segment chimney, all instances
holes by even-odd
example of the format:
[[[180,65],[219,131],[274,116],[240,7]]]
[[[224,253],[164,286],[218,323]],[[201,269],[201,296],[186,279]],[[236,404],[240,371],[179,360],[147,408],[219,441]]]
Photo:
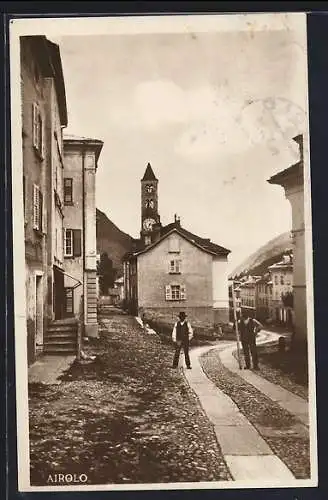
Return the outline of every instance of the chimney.
[[[292,139],[298,144],[299,148],[300,159],[299,161],[303,163],[303,157],[304,159],[303,152],[303,135],[301,134],[297,136]]]
[[[174,216],[174,222],[177,227],[180,227],[180,218],[176,213]]]

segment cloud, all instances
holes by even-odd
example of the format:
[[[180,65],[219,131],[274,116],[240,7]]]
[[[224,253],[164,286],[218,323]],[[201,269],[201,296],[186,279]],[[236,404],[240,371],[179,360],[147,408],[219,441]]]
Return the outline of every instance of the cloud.
[[[134,95],[134,101],[139,123],[145,126],[158,126],[173,123],[186,123],[200,120],[211,117],[219,105],[219,97],[215,89],[208,85],[195,88],[191,90],[186,90],[181,87],[170,80],[163,81],[159,80],[153,81],[145,81],[141,83],[136,87]]]
[[[278,156],[282,148],[289,144],[293,137],[304,132],[306,115],[302,109],[294,103],[286,99],[281,98],[269,99],[248,100],[244,103],[239,103],[230,99],[218,99],[220,106],[212,106],[202,121],[191,123],[182,133],[176,143],[176,152],[193,162],[217,160],[222,159],[227,155],[243,153],[252,148],[265,147],[272,156]]]
[[[272,155],[278,155],[281,140],[289,141],[293,136],[303,131],[305,115],[301,108],[287,99],[281,98],[270,99],[265,97],[256,100],[251,96],[236,98],[228,93],[226,86],[216,86],[208,84],[188,89],[183,88],[171,80],[145,80],[132,88],[124,102],[120,101],[112,102],[108,119],[119,128],[132,128],[149,133],[166,132],[171,125],[176,127],[176,136],[171,148],[179,155],[190,162],[209,161],[216,160],[230,154],[243,152],[254,146],[266,144]]]

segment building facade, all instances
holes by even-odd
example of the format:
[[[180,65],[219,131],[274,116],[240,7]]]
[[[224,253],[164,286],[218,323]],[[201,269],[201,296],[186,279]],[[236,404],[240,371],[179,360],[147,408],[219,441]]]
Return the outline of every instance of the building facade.
[[[250,314],[251,318],[256,316],[256,307],[257,301],[256,292],[257,290],[256,283],[259,277],[248,276],[246,280],[240,284],[241,312],[243,313],[244,311]]]
[[[82,308],[84,312],[84,336],[98,336],[97,305],[98,292],[97,279],[96,225],[96,216],[95,185],[98,161],[103,145],[102,141],[88,138],[72,136],[64,136],[64,143],[64,216],[64,261],[65,273],[64,277],[65,297],[65,316],[78,316]]]
[[[239,318],[241,313],[241,293],[240,286],[241,282],[237,280],[231,280],[229,284],[229,320],[230,322],[234,322],[234,306],[235,306],[237,318]],[[234,299],[233,296],[233,290],[234,292]],[[235,299],[235,303],[234,305],[234,301]]]
[[[21,69],[22,142],[24,217],[25,237],[26,287],[26,306],[27,328],[28,362],[32,363],[38,353],[43,351],[45,333],[48,325],[52,320],[61,318],[64,314],[63,299],[63,154],[62,129],[67,126],[67,115],[65,91],[59,47],[43,36],[27,36],[20,39]]]
[[[290,327],[293,325],[293,259],[291,254],[283,255],[283,259],[279,262],[269,267],[272,284],[272,297],[271,308],[272,320],[276,323],[286,325]]]
[[[286,198],[290,201],[292,212],[293,261],[293,298],[295,343],[303,347],[307,342],[307,312],[306,289],[305,241],[304,197],[304,168],[303,145],[303,136],[299,135],[293,139],[299,145],[299,161],[293,165],[273,176],[267,181],[271,184],[278,185],[284,188]]]
[[[255,293],[256,297],[256,305],[255,303],[256,311],[256,318],[262,322],[266,322],[270,317],[270,309],[272,306],[272,301],[271,296],[272,288],[271,281],[269,276],[264,276],[256,281],[256,289]]]
[[[198,323],[209,327],[215,324],[225,324],[229,322],[229,306],[227,260],[230,251],[188,231],[181,226],[179,218],[175,216],[175,222],[162,227],[158,211],[158,182],[149,163],[141,182],[141,223],[140,240],[136,240],[130,253],[124,257],[124,292],[126,307],[134,314],[156,317],[170,323],[175,320],[179,311],[183,309],[194,324]]]

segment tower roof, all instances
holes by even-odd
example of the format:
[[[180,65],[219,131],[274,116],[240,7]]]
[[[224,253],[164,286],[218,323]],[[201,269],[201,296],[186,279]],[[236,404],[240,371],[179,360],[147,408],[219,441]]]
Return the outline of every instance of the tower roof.
[[[152,168],[150,164],[151,163],[148,163],[143,177],[141,180],[144,181],[150,181],[157,180],[157,178],[156,178]]]

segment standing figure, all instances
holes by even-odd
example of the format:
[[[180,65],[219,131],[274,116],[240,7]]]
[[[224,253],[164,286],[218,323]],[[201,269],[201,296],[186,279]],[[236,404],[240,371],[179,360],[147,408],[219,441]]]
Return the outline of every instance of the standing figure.
[[[249,313],[243,310],[242,317],[238,322],[238,324],[245,362],[245,369],[250,369],[250,354],[251,356],[254,370],[259,370],[258,361],[258,356],[256,342],[256,337],[259,332],[263,327],[261,323],[254,318],[250,317]]]
[[[183,348],[185,357],[185,362],[188,369],[191,369],[191,366],[189,354],[189,343],[193,336],[193,332],[192,328],[190,324],[186,319],[186,314],[183,312],[179,312],[179,320],[175,324],[172,333],[172,340],[176,345],[174,357],[173,362],[173,368],[177,368],[178,365],[181,348]]]

